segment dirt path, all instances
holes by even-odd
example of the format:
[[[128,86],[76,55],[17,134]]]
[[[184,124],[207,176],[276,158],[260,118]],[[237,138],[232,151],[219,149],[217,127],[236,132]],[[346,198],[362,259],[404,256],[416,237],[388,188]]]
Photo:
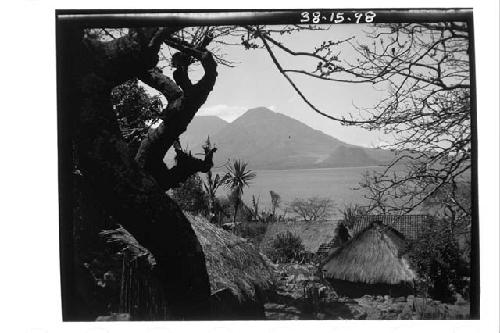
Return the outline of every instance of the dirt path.
[[[335,294],[329,287],[315,280],[313,273],[314,271],[314,266],[308,265],[296,265],[281,265],[277,267],[277,272],[279,276],[277,291],[276,295],[265,305],[266,318],[270,320],[295,320],[300,319],[304,320],[321,319],[359,319],[360,313],[352,309],[343,302],[334,301]],[[319,302],[313,302],[307,290],[312,287],[323,292],[323,299]]]

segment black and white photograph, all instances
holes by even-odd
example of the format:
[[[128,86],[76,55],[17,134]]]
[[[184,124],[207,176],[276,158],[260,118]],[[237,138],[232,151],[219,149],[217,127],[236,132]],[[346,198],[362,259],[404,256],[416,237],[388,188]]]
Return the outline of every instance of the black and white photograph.
[[[2,11],[2,93],[1,168],[2,209],[0,331],[26,333],[152,333],[195,332],[199,333],[392,332],[498,332],[500,328],[500,99],[499,1],[457,0],[393,0],[334,2],[324,0],[272,2],[125,0],[20,0],[5,2]]]
[[[64,321],[264,320],[448,320],[479,319],[479,226],[477,192],[477,148],[474,28],[471,9],[359,9],[163,11],[56,10],[60,237],[62,316]]]

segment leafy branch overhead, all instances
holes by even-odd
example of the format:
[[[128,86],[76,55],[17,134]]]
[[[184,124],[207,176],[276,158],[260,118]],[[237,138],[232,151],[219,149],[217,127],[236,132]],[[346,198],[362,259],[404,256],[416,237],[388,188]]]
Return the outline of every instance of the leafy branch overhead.
[[[168,45],[187,48],[191,45],[201,45],[205,33],[213,36],[212,49],[219,63],[226,58],[223,51],[224,47],[240,45],[248,49],[264,49],[278,70],[290,84],[292,88],[312,110],[334,121],[371,130],[381,131],[393,138],[379,147],[396,151],[398,155],[382,174],[371,175],[362,183],[362,187],[369,188],[369,196],[373,203],[372,209],[381,209],[380,204],[384,201],[384,211],[410,212],[438,193],[441,188],[453,183],[462,183],[470,171],[471,161],[469,42],[469,27],[463,22],[380,24],[370,26],[364,36],[353,36],[339,40],[326,40],[310,50],[295,50],[286,44],[281,37],[325,28],[317,26],[290,25],[277,28],[272,26],[219,27],[187,28],[175,32]],[[386,95],[377,104],[367,108],[358,108],[358,115],[338,116],[319,108],[304,94],[293,78],[299,76],[315,79],[331,81],[333,91],[337,83],[373,84],[386,91]],[[317,61],[316,68],[285,68],[281,63],[280,54]],[[407,173],[393,173],[399,165],[407,165]],[[398,197],[397,204],[390,204],[390,200],[381,199],[394,196]],[[189,41],[181,44],[182,39]]]
[[[383,172],[369,175],[361,185],[370,191],[368,195],[374,205],[370,209],[407,213],[415,209],[442,191],[444,187],[461,185],[470,181],[471,155],[471,117],[469,28],[465,22],[442,22],[433,23],[376,24],[371,26],[364,36],[357,36],[337,41],[326,41],[311,50],[294,50],[281,42],[277,33],[264,27],[246,27],[261,43],[277,68],[296,92],[313,111],[344,125],[357,126],[372,131],[381,131],[393,138],[379,147],[396,151],[398,156]],[[332,91],[335,83],[372,84],[388,92],[379,102],[368,108],[358,108],[358,115],[338,116],[316,107],[298,86],[293,77],[298,75],[313,79],[332,81]],[[318,61],[315,69],[293,68],[284,68],[278,56],[278,51],[282,54]],[[405,172],[394,172],[401,164],[406,166]],[[455,205],[455,210],[471,215],[461,207]],[[459,201],[450,191],[451,201]]]

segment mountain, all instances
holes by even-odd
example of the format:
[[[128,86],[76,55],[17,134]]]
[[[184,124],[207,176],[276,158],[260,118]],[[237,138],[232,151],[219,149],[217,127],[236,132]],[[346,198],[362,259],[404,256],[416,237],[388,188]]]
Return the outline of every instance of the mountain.
[[[182,147],[193,151],[194,152],[200,153],[204,150],[201,147],[209,135],[211,137],[217,133],[229,123],[216,116],[196,116],[189,124],[187,130],[180,136],[180,140]],[[171,148],[165,156],[164,160],[168,165],[172,165],[175,154]]]
[[[207,139],[207,135],[211,137],[216,134],[224,127],[229,123],[216,116],[198,116],[193,118],[193,119],[189,125],[187,131],[180,136],[180,140],[183,147],[193,148],[199,145]]]
[[[184,141],[181,136],[181,142],[184,147],[189,139],[193,152],[202,152],[201,145],[208,135],[218,149],[214,156],[214,165],[220,165],[229,159],[241,159],[248,162],[250,169],[286,169],[370,166],[387,164],[393,157],[393,153],[379,149],[371,149],[348,144],[304,124],[288,116],[261,107],[259,108],[251,109],[231,123],[227,123],[222,126],[222,122],[206,117],[196,117],[189,126]],[[191,145],[195,140],[199,140],[197,145]],[[207,121],[207,126],[202,122]],[[192,123],[196,120],[196,124]]]

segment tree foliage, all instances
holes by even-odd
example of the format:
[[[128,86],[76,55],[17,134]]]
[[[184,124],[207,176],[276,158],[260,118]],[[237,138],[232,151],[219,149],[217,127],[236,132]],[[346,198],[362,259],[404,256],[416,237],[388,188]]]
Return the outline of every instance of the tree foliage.
[[[372,26],[365,36],[355,36],[345,40],[324,42],[313,50],[294,50],[280,42],[276,33],[263,27],[249,27],[256,41],[260,40],[281,73],[310,108],[328,118],[349,126],[357,126],[370,130],[380,130],[392,136],[392,141],[380,147],[399,152],[396,158],[383,172],[369,173],[362,183],[372,204],[369,210],[377,209],[383,212],[409,213],[443,187],[470,178],[471,158],[471,114],[469,46],[470,27],[464,22],[377,24]],[[339,116],[317,108],[302,92],[292,79],[295,74],[333,82],[373,84],[388,92],[373,108],[359,108],[359,115]],[[299,55],[317,61],[316,69],[285,68],[276,54],[276,49],[291,55]],[[403,164],[404,172],[394,172]]]
[[[297,262],[303,260],[305,252],[305,249],[300,238],[289,231],[277,234],[275,238],[271,241],[271,247],[268,254],[273,261],[278,262]]]
[[[269,192],[270,194],[271,199],[272,213],[274,217],[276,215],[276,211],[280,206],[281,202],[281,198],[279,194],[272,190]]]
[[[206,172],[206,176],[203,181],[203,187],[207,195],[208,203],[209,217],[212,223],[219,223],[221,219],[221,215],[225,213],[217,197],[217,191],[224,183],[224,177],[222,177],[218,174],[214,175],[211,169]],[[215,148],[211,142],[208,136],[203,146],[204,152],[205,150],[205,155],[210,154]]]
[[[259,220],[260,216],[260,210],[259,206],[260,202],[260,197],[255,197],[255,195],[252,195],[251,209],[252,215],[252,219],[256,221]]]
[[[455,234],[451,232],[446,222],[437,220],[435,224],[429,225],[423,234],[418,240],[411,242],[409,249],[409,256],[419,275],[419,280],[421,291],[429,294],[432,298],[447,302],[453,302],[455,291],[467,297],[468,291],[466,290],[470,276],[469,270],[460,253],[461,252]]]
[[[340,246],[349,240],[351,237],[348,230],[346,226],[343,222],[339,222],[335,229],[334,244],[335,248],[336,247]]]
[[[226,173],[224,177],[224,182],[231,192],[230,196],[230,200],[232,201],[234,209],[234,215],[233,222],[236,222],[236,218],[238,210],[241,205],[241,199],[243,194],[244,188],[249,186],[251,181],[256,177],[256,174],[247,168],[247,163],[239,160],[235,160],[234,162],[226,167]]]
[[[327,219],[330,215],[333,209],[334,204],[332,200],[328,198],[316,197],[312,197],[304,199],[302,198],[297,198],[292,201],[289,205],[290,209],[296,214],[306,221],[315,221]]]
[[[363,109],[367,115],[362,117],[365,121],[361,126],[370,130],[381,130],[394,137],[394,142],[382,146],[399,152],[397,157],[384,172],[371,174],[363,184],[369,191],[373,203],[380,203],[380,198],[391,198],[383,203],[383,210],[410,212],[436,193],[456,183],[470,180],[471,156],[471,111],[470,88],[469,47],[469,32],[465,23],[431,23],[427,24],[403,24],[375,27],[369,36],[372,45],[356,45],[355,48],[360,58],[356,65],[345,70],[359,79],[386,85],[389,94],[370,110]],[[397,165],[404,165],[404,172],[394,172]],[[470,215],[470,210],[462,209],[463,213]],[[451,193],[452,200],[456,200],[455,194]],[[455,205],[457,209],[465,208]]]
[[[356,221],[359,217],[367,214],[365,208],[358,204],[352,204],[352,203],[344,206],[344,208],[340,210],[340,211],[343,216],[342,224],[349,229],[353,228]]]
[[[158,122],[163,106],[161,99],[157,96],[151,96],[147,94],[143,86],[140,85],[138,79],[132,79],[114,88],[111,93],[111,102],[115,111],[120,128],[124,138],[136,150],[152,125]]]
[[[206,193],[203,189],[203,184],[201,179],[199,175],[195,174],[190,177],[178,187],[172,189],[172,197],[179,205],[183,210],[190,212],[194,214],[201,214],[206,215],[209,210],[208,197]]]
[[[449,227],[452,232],[468,230],[470,227],[471,197],[472,193],[470,181],[464,181],[462,182],[453,182],[442,187],[432,195],[427,198],[423,205],[423,209],[428,209],[430,213],[449,222]],[[435,208],[439,206],[439,210]]]

